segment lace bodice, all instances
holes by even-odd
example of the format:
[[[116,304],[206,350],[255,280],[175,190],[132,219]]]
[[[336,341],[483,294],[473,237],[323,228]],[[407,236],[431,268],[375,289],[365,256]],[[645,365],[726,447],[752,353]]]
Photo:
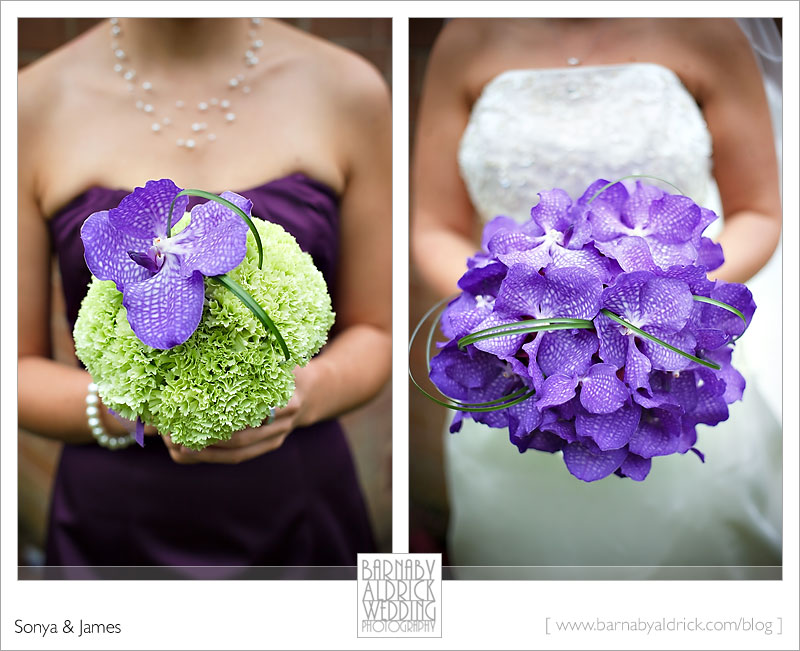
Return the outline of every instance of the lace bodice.
[[[704,206],[717,194],[711,176],[711,137],[699,107],[673,71],[658,64],[636,63],[628,64],[557,69],[509,70],[489,81],[474,106],[459,147],[459,165],[473,204],[484,221],[501,214],[522,220],[528,218],[539,191],[560,187],[576,199],[591,182],[602,177],[612,181],[631,174],[645,174],[665,179]]]

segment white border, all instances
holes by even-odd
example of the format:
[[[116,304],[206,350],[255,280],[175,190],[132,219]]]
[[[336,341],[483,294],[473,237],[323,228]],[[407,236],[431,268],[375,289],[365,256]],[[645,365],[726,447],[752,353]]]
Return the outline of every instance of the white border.
[[[275,648],[610,648],[798,648],[798,359],[798,213],[798,77],[798,5],[793,2],[651,2],[647,3],[431,2],[374,2],[235,3],[181,2],[92,3],[88,2],[2,2],[2,56],[2,252],[0,259],[2,308],[2,394],[0,405],[2,416],[2,570],[1,648]],[[407,329],[408,155],[407,17],[507,15],[617,15],[784,15],[784,179],[784,244],[785,350],[784,390],[784,580],[780,582],[443,582],[444,637],[440,640],[358,640],[355,635],[354,582],[24,582],[16,582],[16,361],[16,200],[15,193],[16,141],[16,16],[90,16],[111,11],[118,15],[177,15],[189,11],[205,15],[249,15],[253,13],[281,16],[394,17],[394,32],[394,341],[393,400],[394,422],[394,552],[407,551],[408,522],[406,333]],[[545,618],[599,618],[605,619],[680,618],[782,617],[783,635],[764,636],[725,634],[599,634],[545,635]],[[65,619],[122,623],[123,634],[98,638],[39,637],[14,635],[14,619],[31,622],[61,622]]]

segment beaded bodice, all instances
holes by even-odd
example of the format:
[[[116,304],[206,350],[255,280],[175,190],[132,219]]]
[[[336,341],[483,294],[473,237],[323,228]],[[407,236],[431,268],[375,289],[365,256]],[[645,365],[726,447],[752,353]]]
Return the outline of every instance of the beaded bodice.
[[[459,147],[459,166],[474,206],[483,221],[501,214],[521,220],[527,219],[540,191],[559,187],[576,199],[590,183],[601,177],[612,181],[631,174],[645,174],[665,179],[701,204],[715,194],[711,172],[711,137],[699,107],[673,71],[658,64],[636,63],[628,64],[557,69],[509,70],[489,81],[473,108]]]

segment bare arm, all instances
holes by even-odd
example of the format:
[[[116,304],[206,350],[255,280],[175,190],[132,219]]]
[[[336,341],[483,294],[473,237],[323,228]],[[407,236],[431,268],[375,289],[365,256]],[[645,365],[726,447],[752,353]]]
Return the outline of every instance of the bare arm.
[[[744,282],[764,266],[776,248],[780,236],[781,222],[781,207],[778,185],[778,171],[769,112],[759,71],[747,41],[733,21],[723,21],[715,26],[715,39],[708,39],[708,57],[712,63],[700,100],[714,143],[714,173],[719,187],[726,223],[718,239],[723,248],[726,262],[712,273],[713,277],[733,282]]]
[[[443,298],[457,291],[456,283],[465,270],[466,260],[478,247],[474,233],[475,225],[474,211],[465,187],[459,175],[457,156],[459,140],[468,121],[470,106],[462,75],[467,55],[464,30],[470,28],[453,22],[444,29],[431,55],[419,110],[412,173],[412,208],[411,247],[414,262],[424,280]]]
[[[36,87],[23,76],[20,83],[20,124],[18,180],[18,373],[19,384],[18,397],[19,425],[30,432],[71,443],[92,442],[85,412],[85,399],[90,376],[86,371],[51,360],[50,324],[51,278],[51,253],[48,227],[38,205],[36,163],[38,136],[42,129],[43,108],[48,102],[35,99]],[[104,412],[102,421],[109,432],[118,435],[126,434],[123,427]]]
[[[347,105],[347,121],[338,121],[338,127],[345,142],[347,180],[341,203],[339,267],[336,282],[337,296],[335,336],[320,355],[311,360],[307,366],[295,370],[296,390],[287,407],[278,411],[274,422],[235,433],[231,439],[195,453],[182,449],[168,441],[171,457],[179,463],[238,463],[280,447],[293,429],[334,417],[360,406],[378,393],[389,377],[391,366],[391,128],[389,97],[383,82],[369,69],[360,91]]]
[[[336,336],[327,348],[309,366],[314,378],[309,387],[315,398],[298,424],[304,425],[335,416],[355,408],[374,397],[388,379],[391,367],[391,212],[392,208],[391,163],[391,121],[389,96],[383,83],[370,68],[356,73],[366,78],[359,80],[360,90],[348,103],[346,110],[352,117],[346,138],[350,147],[347,184],[341,200],[340,247],[337,281],[337,307]]]
[[[91,437],[84,412],[86,388],[90,380],[87,372],[60,364],[50,359],[50,245],[46,222],[39,213],[32,191],[32,171],[26,164],[26,156],[21,152],[19,173],[18,284],[19,307],[18,318],[19,391],[18,395],[19,425],[28,431],[74,443],[91,441]]]

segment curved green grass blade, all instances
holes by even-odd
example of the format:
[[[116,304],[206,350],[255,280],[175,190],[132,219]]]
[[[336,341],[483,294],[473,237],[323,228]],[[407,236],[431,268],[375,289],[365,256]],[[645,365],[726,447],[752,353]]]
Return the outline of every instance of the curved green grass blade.
[[[258,265],[259,269],[263,269],[263,245],[259,234],[251,218],[237,206],[231,202],[210,192],[194,189],[185,189],[178,193],[174,199],[183,196],[195,196],[207,199],[215,202],[231,210],[246,222],[251,232],[254,236],[258,253]],[[171,237],[172,217],[175,199],[170,207],[167,225],[167,237]]]
[[[747,321],[743,313],[736,308],[730,305],[720,301],[703,296],[693,295],[693,299],[696,301],[714,305],[730,312],[736,315],[744,322],[745,326],[747,325]]]
[[[516,405],[526,400],[535,395],[535,391],[532,390],[506,403],[495,406],[482,406],[488,403],[474,403],[474,405],[467,403],[457,403],[454,401],[450,403],[441,400],[432,395],[420,386],[409,370],[409,376],[413,384],[422,394],[435,403],[446,408],[457,411],[482,413],[496,411]],[[504,399],[507,399],[515,394],[511,394]]]
[[[460,339],[458,345],[462,349],[466,346],[475,342],[498,337],[517,334],[525,334],[533,332],[572,329],[594,329],[593,322],[583,319],[553,318],[539,320],[535,319],[494,326],[470,334]]]
[[[675,189],[681,195],[686,196],[681,189],[670,182],[655,176],[634,174],[632,175],[627,175],[607,184],[597,191],[587,203],[589,205],[602,193],[610,187],[626,179],[639,178],[645,178],[659,181],[668,185]]]
[[[705,360],[685,352],[650,334],[634,326],[612,312],[604,308],[601,312],[616,322],[622,325],[641,336],[674,352],[690,360],[717,371],[721,368],[718,364]]]
[[[264,310],[241,285],[226,274],[209,277],[225,287],[235,295],[259,320],[264,326],[267,331],[273,334],[287,361],[290,359],[290,352],[282,336],[274,323]]]
[[[516,405],[534,395],[534,391],[528,391],[525,386],[505,396],[491,401],[476,403],[467,403],[447,397],[449,402],[443,401],[426,391],[419,383],[414,376],[411,368],[409,365],[409,377],[414,385],[422,394],[435,403],[452,410],[468,412],[489,412]],[[444,310],[445,305],[458,295],[454,295],[441,300],[428,310],[415,327],[410,337],[408,349],[410,353],[419,332],[430,317],[439,309]],[[427,337],[426,358],[427,368],[430,368],[430,350],[432,341],[438,321],[438,317],[433,321]]]

